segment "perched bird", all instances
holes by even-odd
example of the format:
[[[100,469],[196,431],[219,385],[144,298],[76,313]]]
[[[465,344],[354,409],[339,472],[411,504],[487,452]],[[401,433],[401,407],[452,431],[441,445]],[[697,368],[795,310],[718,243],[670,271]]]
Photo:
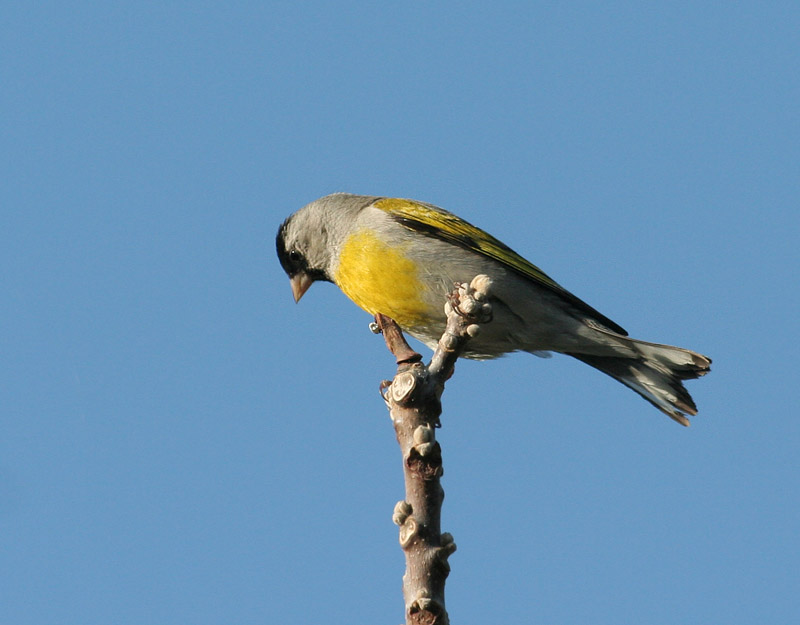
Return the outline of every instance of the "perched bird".
[[[537,353],[554,351],[573,356],[625,384],[677,422],[686,425],[698,409],[681,382],[708,373],[711,359],[689,350],[629,338],[623,328],[560,286],[541,270],[489,234],[453,214],[435,206],[414,200],[336,193],[317,199],[290,216],[281,226],[277,236],[277,252],[282,267],[289,276],[295,301],[299,301],[314,281],[334,282],[357,306],[372,314],[380,313],[394,319],[403,329],[433,349],[445,328],[444,304],[456,281],[469,283],[477,274],[487,274],[492,280],[490,296],[493,318],[468,345],[464,357],[488,360],[516,350]]]

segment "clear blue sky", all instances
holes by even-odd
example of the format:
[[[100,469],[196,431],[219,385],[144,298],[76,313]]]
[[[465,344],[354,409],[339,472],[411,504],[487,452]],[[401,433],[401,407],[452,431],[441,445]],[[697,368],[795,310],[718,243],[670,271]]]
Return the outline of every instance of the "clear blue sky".
[[[274,253],[274,232],[289,212],[333,190],[410,197],[439,204],[487,229],[639,338],[690,347],[714,358],[713,372],[690,386],[701,412],[685,430],[605,376],[567,357],[540,360],[526,355],[459,365],[444,397],[445,528],[458,543],[446,592],[453,623],[736,624],[800,622],[800,544],[797,389],[800,156],[800,10],[796,2],[662,3],[426,2],[8,2],[2,8],[0,237],[0,621],[17,625],[399,623],[402,619],[401,577],[404,565],[390,511],[403,494],[399,450],[377,388],[395,369],[380,339],[367,331],[368,318],[331,285],[316,285],[296,307]]]

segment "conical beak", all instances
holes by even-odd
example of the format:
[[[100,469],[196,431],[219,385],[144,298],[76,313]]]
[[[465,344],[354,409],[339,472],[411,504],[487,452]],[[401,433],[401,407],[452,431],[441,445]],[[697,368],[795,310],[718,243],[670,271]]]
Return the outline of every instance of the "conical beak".
[[[296,303],[298,302],[309,288],[313,282],[313,280],[306,272],[301,272],[291,277],[290,282],[293,296]]]

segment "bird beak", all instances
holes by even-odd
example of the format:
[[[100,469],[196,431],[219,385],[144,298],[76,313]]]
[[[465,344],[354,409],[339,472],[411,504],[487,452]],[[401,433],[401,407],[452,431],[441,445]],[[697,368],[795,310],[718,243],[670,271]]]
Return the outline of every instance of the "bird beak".
[[[293,296],[296,303],[299,301],[314,281],[306,272],[301,272],[291,277],[290,282]]]

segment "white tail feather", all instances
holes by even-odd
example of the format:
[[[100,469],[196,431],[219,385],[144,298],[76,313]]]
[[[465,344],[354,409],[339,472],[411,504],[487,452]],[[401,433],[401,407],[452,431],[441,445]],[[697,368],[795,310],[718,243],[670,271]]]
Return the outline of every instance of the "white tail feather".
[[[594,328],[603,335],[603,343],[609,345],[608,355],[586,354],[570,352],[570,355],[596,368],[626,385],[660,410],[682,425],[689,426],[687,415],[696,415],[697,407],[682,382],[699,377],[710,371],[711,360],[701,354],[677,347],[646,342],[619,335],[604,329]],[[612,343],[617,343],[622,349],[615,350]]]

